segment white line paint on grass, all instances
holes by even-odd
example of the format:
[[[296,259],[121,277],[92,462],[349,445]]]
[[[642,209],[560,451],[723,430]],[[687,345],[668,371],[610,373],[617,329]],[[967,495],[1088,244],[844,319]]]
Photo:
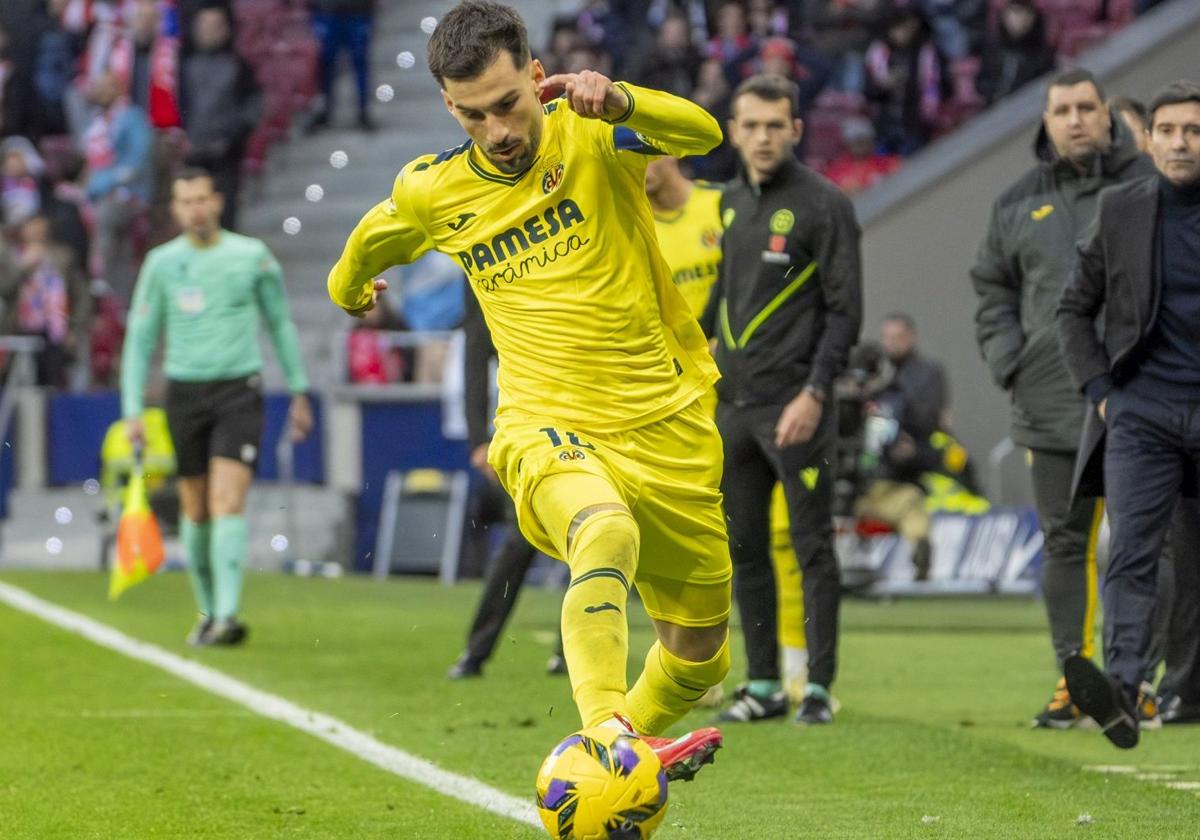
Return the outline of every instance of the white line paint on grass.
[[[541,823],[531,801],[509,795],[474,779],[442,769],[426,760],[381,742],[333,717],[301,707],[283,698],[252,687],[219,671],[185,659],[94,620],[41,599],[22,589],[0,582],[0,601],[99,645],[161,669],[206,691],[238,704],[261,716],[281,722],[318,738],[378,767],[437,792],[518,822],[540,827]]]

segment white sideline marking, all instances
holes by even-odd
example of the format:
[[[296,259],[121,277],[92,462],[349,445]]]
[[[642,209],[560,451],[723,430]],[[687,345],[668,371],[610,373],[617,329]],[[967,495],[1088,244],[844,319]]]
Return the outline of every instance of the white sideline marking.
[[[314,736],[378,767],[442,794],[519,822],[539,827],[541,823],[531,802],[505,793],[476,780],[439,768],[430,762],[399,749],[385,744],[333,717],[301,707],[283,698],[252,687],[219,671],[185,659],[80,614],[43,600],[21,589],[0,581],[0,601],[104,647],[159,668],[206,691],[236,703],[261,716],[281,722]]]

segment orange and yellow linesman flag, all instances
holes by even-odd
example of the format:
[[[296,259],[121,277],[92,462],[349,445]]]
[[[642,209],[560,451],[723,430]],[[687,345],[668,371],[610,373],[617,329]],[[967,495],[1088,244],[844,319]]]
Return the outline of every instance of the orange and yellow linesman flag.
[[[137,457],[125,492],[123,508],[117,531],[116,558],[111,570],[109,593],[109,600],[116,600],[124,591],[153,575],[164,562],[164,547],[158,523],[149,505],[141,459]]]

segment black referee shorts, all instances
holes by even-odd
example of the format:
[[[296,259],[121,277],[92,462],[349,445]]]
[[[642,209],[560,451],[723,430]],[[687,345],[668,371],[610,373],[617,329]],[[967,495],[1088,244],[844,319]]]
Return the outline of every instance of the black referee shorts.
[[[177,468],[179,477],[193,477],[207,474],[210,458],[223,457],[242,462],[254,470],[257,464],[263,427],[263,400],[260,375],[254,374],[234,379],[204,382],[167,381],[165,408],[170,432],[176,452]]]

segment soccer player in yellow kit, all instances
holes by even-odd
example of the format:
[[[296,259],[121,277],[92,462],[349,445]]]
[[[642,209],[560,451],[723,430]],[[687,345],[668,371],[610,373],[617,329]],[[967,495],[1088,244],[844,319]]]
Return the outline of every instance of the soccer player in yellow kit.
[[[694,316],[701,318],[718,274],[722,255],[720,206],[721,188],[708,182],[690,180],[682,173],[677,157],[663,156],[651,160],[646,169],[646,190],[653,214],[660,249],[671,271],[672,278]],[[807,646],[804,631],[804,613],[800,571],[791,541],[786,503],[781,486],[777,485],[773,495],[770,518],[772,529],[772,557],[777,583],[778,629],[785,688],[794,702],[800,702],[807,682]],[[703,706],[718,705],[723,695],[718,686],[705,696]],[[703,398],[710,417],[716,413],[716,389]]]
[[[350,314],[363,315],[387,287],[377,274],[435,248],[459,260],[481,305],[498,353],[500,397],[488,460],[514,501],[521,531],[540,549],[567,562],[572,572],[562,611],[563,648],[583,726],[610,725],[643,736],[659,755],[670,779],[691,778],[721,744],[720,732],[709,727],[673,740],[653,737],[681,718],[729,669],[728,629],[732,574],[719,486],[724,455],[714,422],[698,401],[719,377],[701,329],[674,285],[658,247],[644,185],[645,164],[651,156],[701,154],[721,141],[720,126],[702,108],[677,97],[611,80],[593,71],[547,77],[540,63],[530,57],[525,26],[513,9],[487,0],[466,0],[444,16],[428,43],[429,64],[447,107],[471,139],[457,148],[418,158],[402,168],[390,195],[361,219],[329,277],[330,298]],[[627,594],[635,584],[658,635],[633,688],[627,688]],[[543,106],[540,95],[561,88],[566,95]]]

